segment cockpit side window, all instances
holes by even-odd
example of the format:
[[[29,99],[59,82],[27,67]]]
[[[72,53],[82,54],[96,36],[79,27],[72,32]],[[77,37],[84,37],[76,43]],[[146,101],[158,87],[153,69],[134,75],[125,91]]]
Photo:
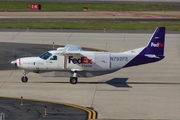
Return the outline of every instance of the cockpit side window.
[[[54,55],[54,56],[49,59],[51,60],[57,60],[57,56]]]
[[[46,52],[42,54],[39,56],[41,59],[47,60],[52,54],[48,52]]]

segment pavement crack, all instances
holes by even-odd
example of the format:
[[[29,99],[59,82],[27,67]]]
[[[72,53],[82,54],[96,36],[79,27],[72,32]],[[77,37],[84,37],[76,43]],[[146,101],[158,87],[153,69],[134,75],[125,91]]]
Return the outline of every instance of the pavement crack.
[[[94,102],[94,101],[97,90],[99,82],[99,78],[97,82],[98,84],[96,86],[93,97],[91,105],[91,108],[94,108],[92,107]]]
[[[20,108],[13,105],[13,107],[19,110],[22,110]]]
[[[67,40],[68,42],[71,37],[73,33],[71,33]]]
[[[36,111],[38,114],[37,119],[41,118],[41,114],[37,109]]]
[[[32,109],[27,109],[26,112],[28,112]]]
[[[0,110],[7,111],[5,112],[11,113],[11,111],[2,107],[0,107]]]
[[[19,32],[10,40],[12,40],[21,32]]]
[[[126,33],[124,33],[123,40],[124,43],[125,41]]]
[[[177,43],[179,50],[180,48],[180,43],[178,41]],[[179,41],[180,39],[180,35],[178,35]]]
[[[36,111],[40,116],[41,114],[37,109]]]
[[[8,77],[3,83],[0,87],[0,89],[1,89],[10,77],[14,71],[12,71]]]

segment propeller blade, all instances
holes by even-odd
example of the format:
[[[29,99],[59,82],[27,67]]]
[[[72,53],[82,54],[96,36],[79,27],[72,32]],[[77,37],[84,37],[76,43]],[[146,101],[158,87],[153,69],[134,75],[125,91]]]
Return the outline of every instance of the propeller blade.
[[[15,61],[11,61],[12,66],[13,65],[17,65],[17,60],[13,60]]]

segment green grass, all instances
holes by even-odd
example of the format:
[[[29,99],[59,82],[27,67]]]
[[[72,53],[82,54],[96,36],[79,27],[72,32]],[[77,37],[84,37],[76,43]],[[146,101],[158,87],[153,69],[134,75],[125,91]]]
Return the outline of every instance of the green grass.
[[[69,22],[61,21],[40,22],[40,21],[34,22],[36,21],[26,22],[15,21],[11,22],[2,22],[1,20],[0,24],[0,28],[27,28],[28,25],[31,30],[31,28],[38,29],[86,29],[99,30],[104,28],[105,27],[109,30],[153,30],[158,26],[164,26],[169,30],[180,30],[180,22],[118,22],[114,21],[110,22],[103,22],[97,21],[99,22],[93,21],[95,22],[81,21],[67,21]],[[92,3],[86,2],[82,3],[80,2],[76,3],[70,2],[17,2],[13,1],[13,2],[9,1],[9,2],[5,1],[5,2],[0,1],[0,10],[28,10],[27,6],[32,3],[39,4],[41,4],[42,8],[42,10],[49,10],[70,11],[82,11],[84,6],[88,7],[89,12],[90,11],[139,11],[143,11],[152,10],[150,11],[161,10],[168,11],[172,10],[176,11],[180,11],[180,7],[174,7],[177,5],[159,4],[128,4],[112,3],[100,2]]]
[[[29,29],[76,29],[93,30],[103,30],[104,26],[106,29],[107,30],[153,30],[158,26],[164,26],[168,29],[166,30],[180,31],[180,22],[121,22],[99,22],[77,21],[72,21],[64,22],[66,21],[42,22],[34,22],[36,21],[30,22],[21,22],[15,21],[17,22],[0,22],[0,28],[24,28],[26,29],[28,25],[29,27]]]
[[[162,10],[166,11],[173,10],[180,11],[180,5],[175,5],[161,4],[128,4],[122,3],[124,4],[118,3],[104,3],[106,2],[90,3],[86,2],[82,3],[76,2],[77,3],[69,2],[14,2],[16,1],[10,2],[12,1],[6,2],[8,1],[4,2],[0,1],[0,10],[28,10],[27,6],[29,5],[27,4],[31,4],[33,3],[37,4],[41,4],[42,10],[51,10],[68,11],[82,11],[84,6],[88,7],[88,10],[91,11],[119,11],[126,10],[131,11],[138,10],[136,11],[143,10],[153,10],[151,11],[159,10],[163,11]]]

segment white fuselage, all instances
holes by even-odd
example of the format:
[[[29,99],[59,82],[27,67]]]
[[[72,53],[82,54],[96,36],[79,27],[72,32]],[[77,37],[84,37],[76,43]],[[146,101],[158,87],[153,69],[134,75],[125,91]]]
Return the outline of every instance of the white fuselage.
[[[43,59],[39,57],[33,57],[19,58],[17,61],[17,63],[18,67],[19,67],[26,70],[31,71],[52,70],[62,70],[81,71],[99,71],[110,70],[119,69],[123,67],[137,55],[143,48],[138,48],[140,49],[137,49],[125,52],[120,53],[106,52],[99,52],[85,51],[81,51],[80,55],[76,55],[72,54],[66,55],[56,53],[56,51],[50,51],[48,52],[52,54],[47,59]],[[54,56],[56,56],[56,59],[53,59]]]

